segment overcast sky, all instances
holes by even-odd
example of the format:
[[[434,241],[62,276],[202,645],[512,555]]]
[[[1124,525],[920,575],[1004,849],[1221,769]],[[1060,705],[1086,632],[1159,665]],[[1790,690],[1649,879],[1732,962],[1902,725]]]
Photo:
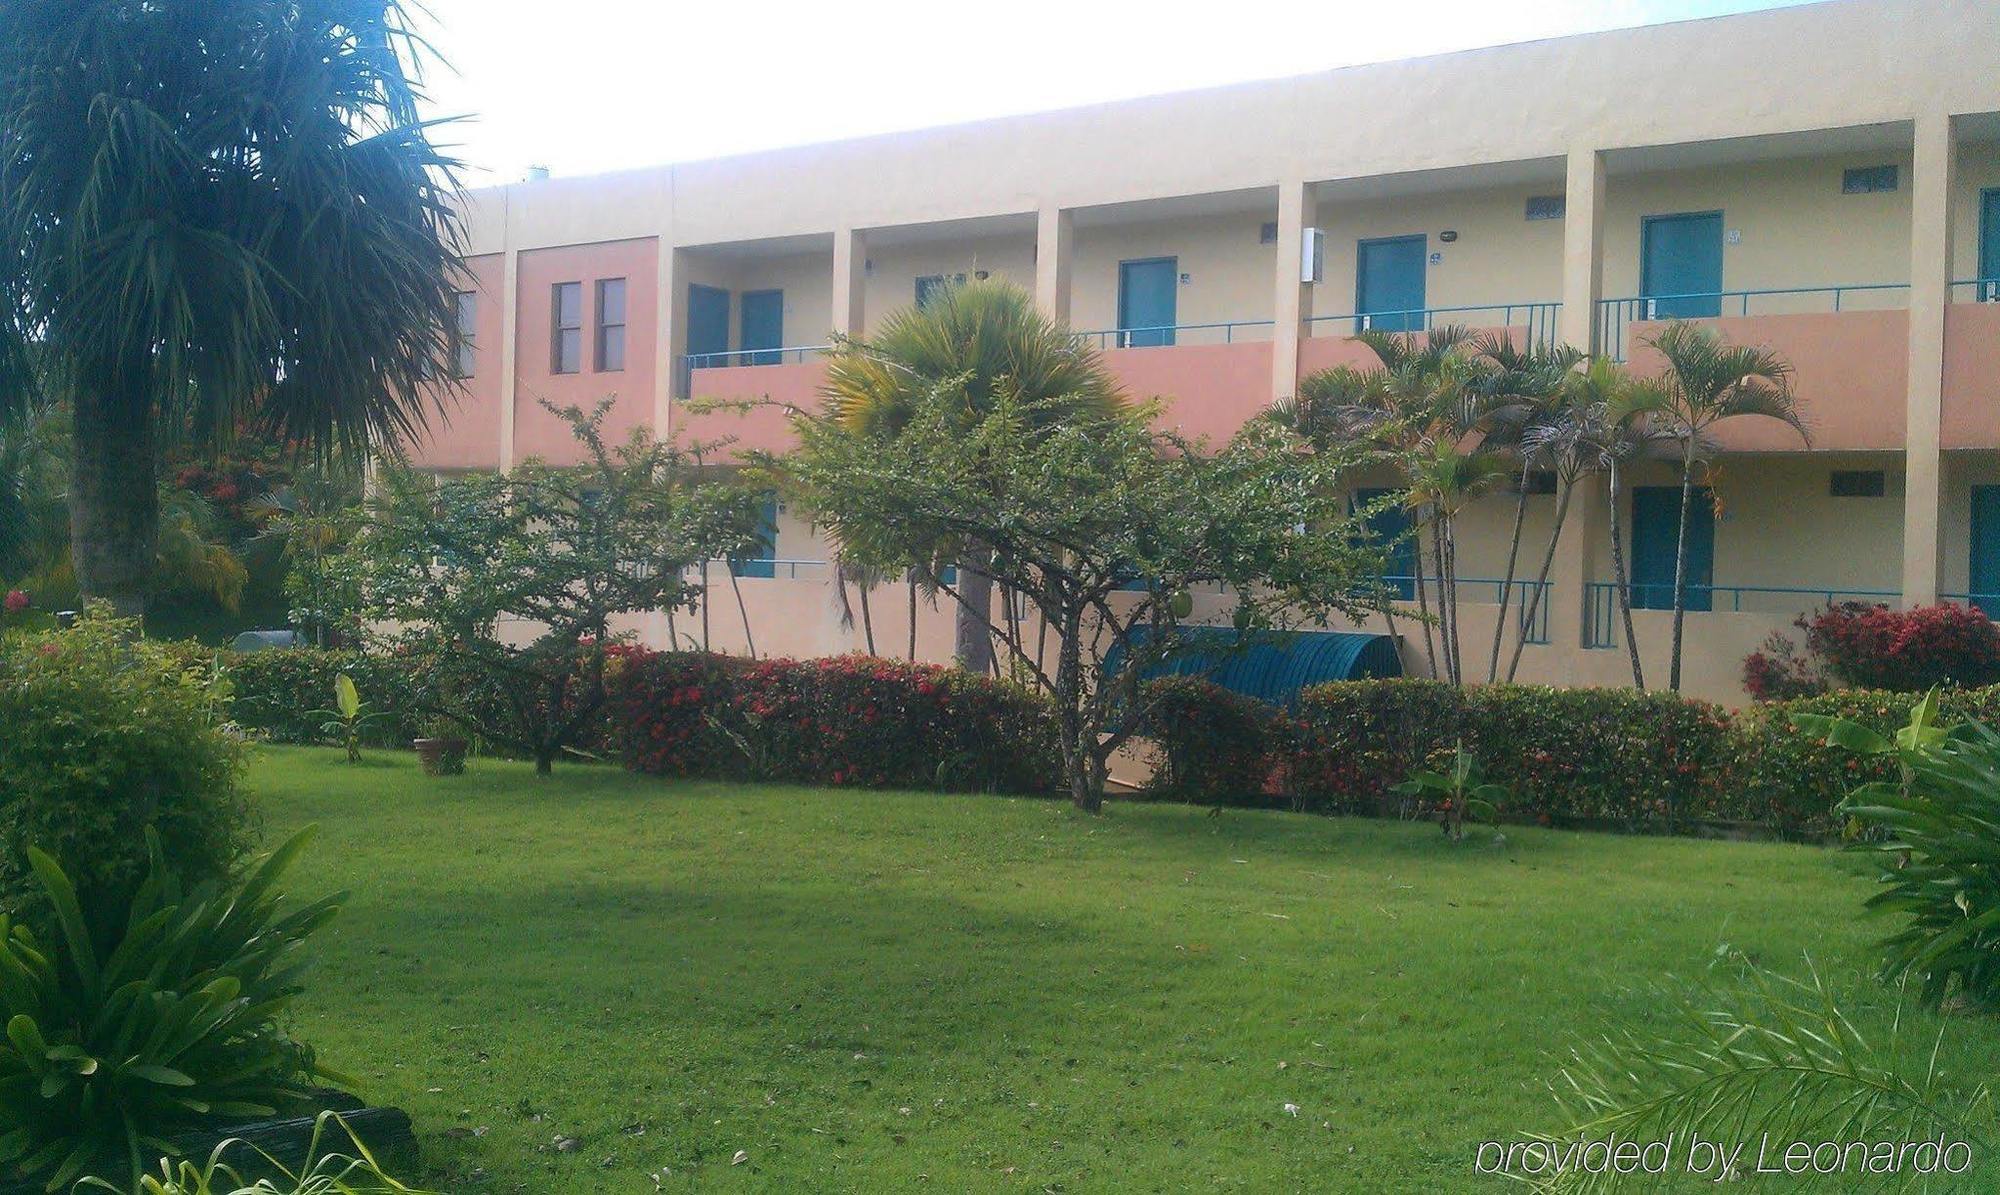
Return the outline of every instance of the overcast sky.
[[[428,79],[438,113],[472,118],[439,138],[457,143],[472,186],[514,180],[536,163],[566,176],[992,117],[1587,31],[1773,7],[1796,0],[1225,0],[1131,4],[1089,0],[872,0],[740,3],[675,0],[415,0],[431,12],[426,31],[451,65]]]

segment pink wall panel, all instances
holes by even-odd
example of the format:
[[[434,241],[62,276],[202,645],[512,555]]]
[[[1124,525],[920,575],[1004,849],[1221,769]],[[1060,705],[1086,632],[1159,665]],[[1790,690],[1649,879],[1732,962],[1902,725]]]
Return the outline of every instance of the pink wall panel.
[[[476,293],[473,373],[458,390],[440,393],[442,408],[427,412],[427,432],[408,448],[414,464],[437,469],[490,469],[499,467],[502,381],[501,376],[503,254],[488,254],[467,259],[461,287]]]
[[[622,442],[635,427],[652,426],[658,331],[655,301],[658,255],[656,240],[650,238],[525,251],[519,256],[515,460],[536,456],[555,463],[574,463],[580,456],[566,426],[538,404],[544,398],[560,407],[574,405],[587,411],[607,396],[616,401],[603,430],[610,443]],[[551,370],[552,287],[559,282],[581,282],[583,305],[583,347],[581,372],[557,375]],[[623,277],[626,281],[625,367],[622,371],[597,372],[593,352],[596,324],[595,281]]]

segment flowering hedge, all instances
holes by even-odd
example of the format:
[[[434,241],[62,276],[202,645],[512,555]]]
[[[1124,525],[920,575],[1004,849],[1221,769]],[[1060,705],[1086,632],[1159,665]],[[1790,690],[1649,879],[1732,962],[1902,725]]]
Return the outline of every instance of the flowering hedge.
[[[1160,749],[1161,762],[1148,789],[1152,794],[1207,804],[1260,806],[1271,802],[1267,794],[1280,784],[1289,756],[1289,720],[1271,704],[1230,691],[1201,678],[1172,676],[1151,683],[1145,733]]]
[[[1435,753],[1461,740],[1481,765],[1487,779],[1509,788],[1513,800],[1501,816],[1550,824],[1609,823],[1635,829],[1675,829],[1697,819],[1754,816],[1730,783],[1734,751],[1733,719],[1725,709],[1703,702],[1626,690],[1494,686],[1457,690],[1439,681],[1408,680],[1336,682],[1308,690],[1301,698],[1291,780],[1305,806],[1384,813],[1394,801],[1388,790]]]
[[[1898,611],[1879,604],[1849,602],[1836,604],[1795,620],[1794,626],[1805,635],[1802,652],[1784,634],[1776,634],[1744,661],[1744,687],[1756,701],[1783,699],[1824,691],[1835,681],[1853,688],[1919,693],[1939,685],[1972,688],[2000,683],[2000,631],[1982,609],[1948,603]]]
[[[854,655],[810,660],[750,660],[702,653],[659,653],[636,650],[625,653],[616,678],[610,716],[612,729],[628,765],[639,771],[671,775],[787,780],[847,786],[1026,792],[1048,790],[1059,773],[1052,713],[1043,700],[1017,687],[951,669]]]

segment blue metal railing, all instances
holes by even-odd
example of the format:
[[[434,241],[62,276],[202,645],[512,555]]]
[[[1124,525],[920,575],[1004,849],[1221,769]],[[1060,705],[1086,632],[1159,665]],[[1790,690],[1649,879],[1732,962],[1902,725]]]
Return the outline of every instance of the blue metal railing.
[[[1076,340],[1101,350],[1116,348],[1167,347],[1182,343],[1230,344],[1239,341],[1268,340],[1275,326],[1274,320],[1256,320],[1200,323],[1079,331],[1072,333]],[[1190,341],[1185,334],[1193,334]]]
[[[1991,618],[2000,619],[2000,594],[1992,593],[1939,593],[1939,600],[1977,606]]]
[[[1559,341],[1558,321],[1560,302],[1524,302],[1494,304],[1449,306],[1406,310],[1312,316],[1308,321],[1311,335],[1348,335],[1362,331],[1403,332],[1428,332],[1440,325],[1461,325],[1475,327],[1524,327],[1528,346],[1551,347]]]
[[[1549,640],[1549,622],[1552,600],[1553,582],[1538,582],[1532,579],[1517,578],[1512,581],[1513,595],[1510,601],[1516,612],[1516,624],[1524,633],[1525,642],[1532,644],[1547,644]],[[1457,578],[1461,605],[1471,599],[1497,606],[1509,583],[1502,578]],[[1417,579],[1412,575],[1385,574],[1380,578],[1399,602],[1415,603]],[[1427,600],[1435,611],[1441,588],[1438,577],[1426,576],[1423,580]],[[1530,617],[1531,596],[1538,587],[1541,591],[1540,601],[1534,604],[1532,623]]]
[[[803,573],[809,574],[830,567],[826,560],[770,558],[739,558],[734,560],[720,559],[710,561],[712,577],[721,570],[733,571],[738,578],[773,578],[796,579]],[[702,565],[689,565],[684,575],[698,578],[702,570]]]
[[[1795,313],[1771,311],[1779,297],[1809,297],[1815,310],[1842,311],[1844,306],[1851,309],[1858,298],[1868,305],[1863,309],[1881,309],[1889,304],[1866,301],[1888,297],[1890,292],[1903,292],[1907,301],[1908,283],[1867,283],[1846,285],[1759,289],[1654,295],[1600,300],[1597,314],[1599,350],[1618,360],[1625,359],[1627,325],[1650,320],[1714,318],[1725,314],[1736,315]]]
[[[747,349],[687,354],[682,357],[683,367],[688,370],[718,367],[800,363],[812,356],[826,352],[830,345],[814,345],[776,347],[765,349]]]
[[[1981,278],[1955,281],[1950,284],[1951,302],[2000,302],[2000,278]]]
[[[1745,596],[1808,597],[1828,606],[1846,600],[1893,601],[1900,599],[1900,592],[1868,589],[1765,586],[1686,585],[1687,610],[1697,613],[1719,611],[1743,613]],[[1582,640],[1584,647],[1600,649],[1618,647],[1619,616],[1615,582],[1587,582]],[[1633,610],[1671,610],[1674,587],[1671,582],[1661,583],[1633,583],[1627,586]],[[1768,613],[1796,613],[1801,603],[1780,603]],[[1727,607],[1719,603],[1718,597],[1727,598]]]

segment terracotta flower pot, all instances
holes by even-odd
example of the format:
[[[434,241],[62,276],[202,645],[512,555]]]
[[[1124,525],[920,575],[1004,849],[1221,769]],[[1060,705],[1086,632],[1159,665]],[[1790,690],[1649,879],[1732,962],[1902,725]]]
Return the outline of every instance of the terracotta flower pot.
[[[412,746],[419,756],[425,773],[434,776],[462,774],[468,749],[468,741],[457,737],[439,738],[425,738],[413,739]]]

